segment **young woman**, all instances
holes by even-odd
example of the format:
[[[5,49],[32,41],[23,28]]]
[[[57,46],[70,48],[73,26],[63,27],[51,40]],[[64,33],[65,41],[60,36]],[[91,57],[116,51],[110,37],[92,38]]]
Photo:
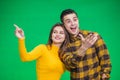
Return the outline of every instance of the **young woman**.
[[[37,80],[60,80],[61,75],[62,75],[65,70],[65,68],[61,61],[60,61],[58,52],[60,47],[63,46],[65,46],[69,39],[68,35],[64,28],[62,24],[58,23],[54,25],[51,30],[49,38],[48,43],[47,45],[43,44],[41,44],[34,48],[32,51],[28,52],[27,51],[25,44],[25,40],[24,31],[21,29],[16,25],[13,25],[16,27],[15,34],[18,39],[19,43],[19,48],[20,56],[22,61],[30,61],[35,60],[37,61],[36,66],[37,76]]]

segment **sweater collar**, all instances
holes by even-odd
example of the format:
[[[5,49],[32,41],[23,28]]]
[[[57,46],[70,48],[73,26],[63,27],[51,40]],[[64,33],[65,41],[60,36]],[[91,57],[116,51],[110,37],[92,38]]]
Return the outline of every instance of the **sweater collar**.
[[[59,47],[53,44],[51,46],[51,50],[56,51],[60,50],[59,49]]]

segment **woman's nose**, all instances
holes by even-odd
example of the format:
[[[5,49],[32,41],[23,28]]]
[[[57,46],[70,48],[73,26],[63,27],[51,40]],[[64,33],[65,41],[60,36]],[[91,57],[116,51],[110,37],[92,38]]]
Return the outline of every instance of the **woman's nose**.
[[[61,35],[57,34],[56,33],[56,37],[59,37]]]

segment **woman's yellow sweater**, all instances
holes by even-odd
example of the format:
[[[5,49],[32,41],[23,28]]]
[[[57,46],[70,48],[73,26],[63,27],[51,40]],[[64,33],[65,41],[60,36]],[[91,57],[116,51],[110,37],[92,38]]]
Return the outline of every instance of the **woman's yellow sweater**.
[[[27,52],[25,45],[25,41],[26,40],[22,39],[23,40],[19,39],[19,46],[20,56],[22,61],[30,61],[34,60],[38,61],[36,63],[37,79],[38,80],[60,80],[60,78],[63,73],[65,69],[63,64],[60,60],[58,54],[58,47],[54,45],[53,44],[51,48],[49,48],[45,45],[39,45],[32,50],[33,51]]]

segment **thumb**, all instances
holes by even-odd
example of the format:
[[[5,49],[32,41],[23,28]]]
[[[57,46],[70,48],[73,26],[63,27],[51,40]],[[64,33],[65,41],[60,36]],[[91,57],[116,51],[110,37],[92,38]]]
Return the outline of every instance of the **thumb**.
[[[86,40],[85,39],[82,34],[79,34],[79,36],[80,36],[82,41]]]

